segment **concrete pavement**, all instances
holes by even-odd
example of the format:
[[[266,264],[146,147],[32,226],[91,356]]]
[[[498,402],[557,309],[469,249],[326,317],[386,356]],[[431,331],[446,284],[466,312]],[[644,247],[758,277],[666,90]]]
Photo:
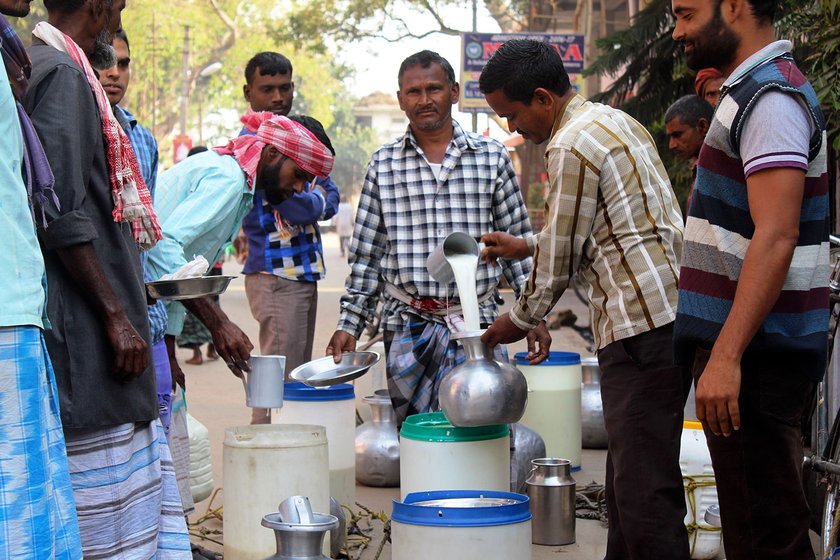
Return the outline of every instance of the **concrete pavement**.
[[[179,358],[187,379],[187,404],[189,412],[209,429],[215,482],[218,488],[222,483],[222,445],[225,427],[248,424],[250,420],[250,409],[246,408],[242,384],[230,372],[219,359],[194,367],[183,362],[191,355],[191,350],[179,350]],[[344,292],[343,285],[349,270],[345,260],[339,256],[338,236],[328,232],[324,237],[327,277],[319,283],[318,321],[314,346],[314,358],[322,355],[336,324],[339,310],[339,298]],[[577,520],[577,543],[561,547],[533,546],[533,560],[539,560],[562,557],[571,560],[601,560],[605,552],[606,531],[598,521]],[[244,290],[244,277],[240,275],[221,297],[221,305],[230,318],[244,330],[258,347],[258,325],[251,316]],[[357,501],[372,509],[390,514],[391,500],[399,496],[398,489],[378,489],[357,485],[356,493]],[[584,450],[582,461],[583,470],[574,475],[579,483],[596,482],[603,485],[605,451]],[[570,328],[551,332],[554,339],[552,349],[585,353],[585,344]],[[588,321],[588,310],[571,294],[566,294],[557,305],[557,309],[572,309],[584,324]],[[225,274],[240,274],[241,266],[232,261],[224,264]],[[209,541],[202,541],[193,536],[193,541],[211,550],[222,551],[221,547]],[[208,505],[206,501],[196,505],[195,520],[205,513]],[[211,530],[221,530],[221,524],[215,521],[207,521],[202,526]],[[510,353],[525,350],[525,342],[511,345]],[[505,310],[513,303],[513,293],[505,293]],[[366,560],[374,558],[375,549],[367,549],[361,557]],[[380,560],[390,560],[390,548],[386,545]],[[221,506],[221,494],[212,506]],[[219,535],[208,535],[217,540]]]

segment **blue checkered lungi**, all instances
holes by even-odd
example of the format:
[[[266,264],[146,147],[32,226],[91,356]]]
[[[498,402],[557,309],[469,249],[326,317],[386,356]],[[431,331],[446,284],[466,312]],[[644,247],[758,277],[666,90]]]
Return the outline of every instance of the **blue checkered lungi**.
[[[22,558],[78,559],[82,557],[81,542],[69,472],[54,375],[40,328],[32,326],[0,328],[0,557],[5,559]]]

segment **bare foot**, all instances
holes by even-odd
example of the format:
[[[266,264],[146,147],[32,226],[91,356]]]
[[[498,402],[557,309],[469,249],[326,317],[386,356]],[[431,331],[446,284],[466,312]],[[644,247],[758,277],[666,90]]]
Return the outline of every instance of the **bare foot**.
[[[208,360],[215,360],[219,359],[219,355],[216,351],[214,344],[210,343],[207,349],[206,356]]]
[[[200,365],[203,363],[203,359],[201,353],[200,347],[195,347],[193,350],[193,356],[184,362],[191,365]]]

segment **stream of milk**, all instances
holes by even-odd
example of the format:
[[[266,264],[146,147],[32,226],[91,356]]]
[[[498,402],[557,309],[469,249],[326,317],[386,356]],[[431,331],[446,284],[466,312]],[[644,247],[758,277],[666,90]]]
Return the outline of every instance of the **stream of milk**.
[[[458,289],[466,331],[476,331],[480,329],[479,309],[476,288],[476,281],[478,261],[478,256],[474,254],[458,254],[445,257],[452,268]]]

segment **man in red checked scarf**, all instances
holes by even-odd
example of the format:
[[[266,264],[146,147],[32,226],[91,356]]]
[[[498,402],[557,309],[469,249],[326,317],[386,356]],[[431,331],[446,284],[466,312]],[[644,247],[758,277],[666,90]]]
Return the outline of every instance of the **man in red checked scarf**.
[[[317,177],[327,177],[332,168],[334,150],[322,126],[316,119],[305,116],[283,117],[267,112],[250,112],[241,119],[245,127],[255,135],[244,135],[231,140],[227,144],[186,159],[159,176],[154,206],[163,232],[163,239],[149,252],[148,267],[153,277],[174,273],[198,255],[204,256],[210,264],[216,262],[227,244],[233,241],[241,226],[242,219],[252,207],[254,192],[258,191],[273,205],[279,204]],[[209,297],[167,303],[168,319],[167,340],[174,379],[183,383],[183,376],[175,359],[175,337],[182,331],[186,308],[208,327],[218,352],[235,374],[241,376],[253,347],[249,339]]]

